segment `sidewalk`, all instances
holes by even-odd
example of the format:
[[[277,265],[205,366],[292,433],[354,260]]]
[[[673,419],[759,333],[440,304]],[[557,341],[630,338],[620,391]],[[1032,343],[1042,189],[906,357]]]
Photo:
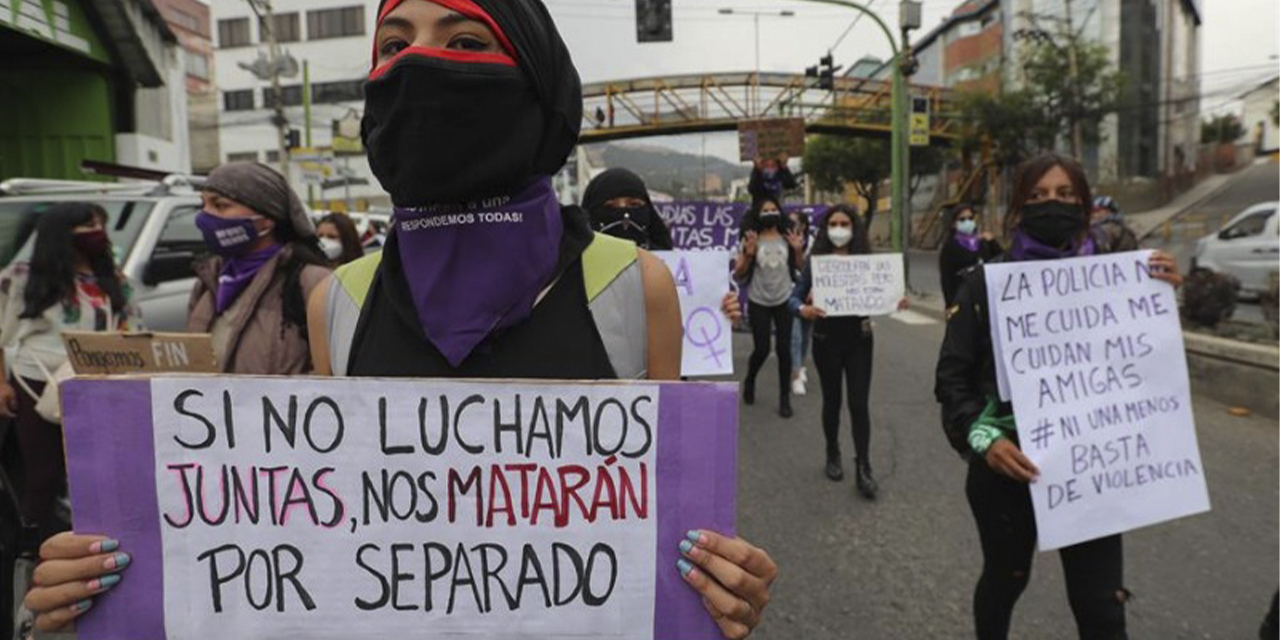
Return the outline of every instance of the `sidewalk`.
[[[1244,174],[1244,170],[1228,174],[1216,174],[1207,178],[1186,193],[1182,194],[1163,207],[1143,212],[1125,214],[1125,222],[1133,229],[1141,240],[1154,232],[1167,222],[1214,196]]]

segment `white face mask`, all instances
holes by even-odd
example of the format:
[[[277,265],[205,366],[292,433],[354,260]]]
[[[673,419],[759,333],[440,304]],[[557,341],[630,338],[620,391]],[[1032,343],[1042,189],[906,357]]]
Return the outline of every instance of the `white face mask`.
[[[975,233],[977,229],[977,225],[975,220],[970,219],[966,220],[958,221],[956,225],[956,230],[963,234],[971,235]]]
[[[828,236],[834,246],[838,248],[842,248],[849,244],[853,236],[853,230],[848,227],[828,227]]]
[[[337,260],[341,256],[344,247],[341,241],[336,239],[331,238],[321,237],[319,241],[320,246],[324,254],[331,260]]]

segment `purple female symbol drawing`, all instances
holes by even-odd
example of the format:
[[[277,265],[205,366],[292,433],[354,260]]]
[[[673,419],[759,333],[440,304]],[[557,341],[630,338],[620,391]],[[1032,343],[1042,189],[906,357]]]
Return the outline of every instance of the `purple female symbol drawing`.
[[[685,337],[693,347],[706,349],[707,353],[703,360],[714,360],[717,367],[722,365],[721,357],[728,352],[722,348],[717,347],[716,343],[723,331],[720,312],[704,306],[697,308],[688,315],[685,328]],[[715,330],[713,334],[709,329]]]

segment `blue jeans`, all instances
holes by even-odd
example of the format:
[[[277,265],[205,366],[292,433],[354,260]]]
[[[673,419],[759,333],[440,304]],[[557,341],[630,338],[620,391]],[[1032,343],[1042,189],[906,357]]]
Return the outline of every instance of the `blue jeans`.
[[[804,366],[804,361],[811,345],[811,338],[813,322],[796,317],[794,326],[800,330],[793,330],[791,334],[792,366],[793,371],[800,371]]]

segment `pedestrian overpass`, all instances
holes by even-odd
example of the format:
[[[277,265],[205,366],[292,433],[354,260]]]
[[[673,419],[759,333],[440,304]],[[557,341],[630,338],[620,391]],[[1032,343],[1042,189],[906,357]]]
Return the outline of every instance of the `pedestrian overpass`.
[[[793,74],[751,72],[667,76],[595,83],[583,86],[584,118],[580,142],[591,143],[654,136],[736,130],[740,121],[775,118],[804,118],[807,132],[848,136],[887,137],[891,134],[891,81],[860,78],[835,78],[833,89],[820,89],[816,78]],[[911,97],[927,99],[930,111],[930,144],[949,144],[960,135],[960,125],[953,91],[939,87],[909,84]]]

